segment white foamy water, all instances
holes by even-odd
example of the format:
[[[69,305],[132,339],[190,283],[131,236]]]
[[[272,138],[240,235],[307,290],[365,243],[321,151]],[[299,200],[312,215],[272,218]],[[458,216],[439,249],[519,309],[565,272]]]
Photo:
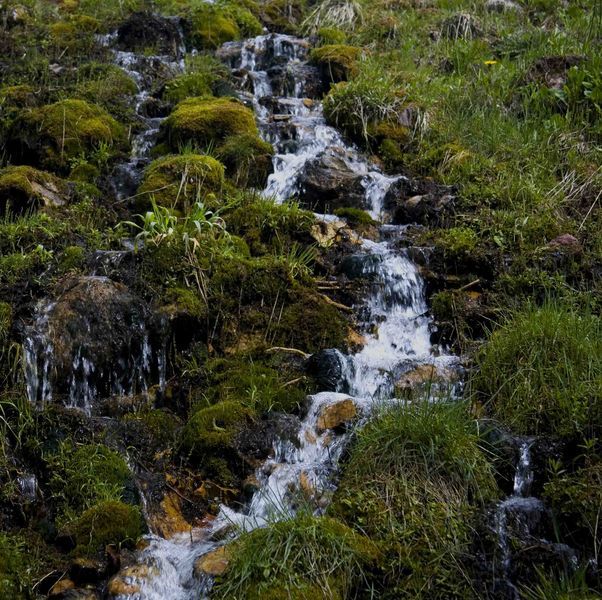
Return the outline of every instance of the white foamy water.
[[[363,240],[360,251],[373,257],[365,263],[363,274],[371,280],[370,292],[361,313],[366,315],[365,346],[358,353],[348,356],[339,353],[343,374],[341,386],[350,389],[350,395],[336,392],[321,392],[310,397],[308,411],[302,422],[296,440],[279,440],[274,443],[271,457],[256,472],[258,488],[248,505],[238,510],[223,506],[211,525],[168,540],[155,536],[149,536],[150,545],[139,556],[142,571],[124,574],[124,581],[137,587],[139,591],[119,600],[195,600],[210,594],[211,578],[194,574],[194,563],[200,557],[246,531],[293,516],[300,505],[311,504],[317,514],[324,510],[334,489],[334,478],[340,457],[350,438],[350,431],[320,430],[320,416],[327,407],[352,399],[357,411],[357,423],[364,423],[376,405],[392,401],[396,380],[404,371],[422,364],[446,367],[455,365],[456,358],[435,352],[430,341],[430,323],[423,282],[416,266],[396,244],[401,228],[387,227],[387,240],[378,242]],[[289,36],[273,35],[225,45],[220,52],[233,67],[245,73],[244,84],[253,90],[253,94],[241,94],[254,105],[262,134],[275,146],[274,170],[263,193],[281,202],[301,192],[299,180],[304,167],[327,149],[338,147],[350,169],[364,177],[365,200],[374,219],[382,219],[384,195],[398,176],[386,176],[368,162],[356,148],[346,143],[338,131],[325,123],[320,102],[303,99],[304,82],[295,80],[294,76],[307,58],[307,42]],[[293,80],[287,88],[291,93],[275,99],[267,66],[272,60],[285,61]],[[267,107],[277,107],[287,118],[280,117]]]

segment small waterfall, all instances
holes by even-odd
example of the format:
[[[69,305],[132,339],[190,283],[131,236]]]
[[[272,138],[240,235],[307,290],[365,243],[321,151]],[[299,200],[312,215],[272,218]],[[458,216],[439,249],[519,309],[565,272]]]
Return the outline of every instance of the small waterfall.
[[[351,406],[356,425],[366,422],[375,406],[382,402],[394,402],[395,379],[408,368],[420,365],[453,366],[458,359],[442,354],[438,356],[431,344],[424,288],[419,272],[406,253],[396,247],[401,227],[386,226],[383,230],[383,241],[363,240],[361,250],[372,257],[365,263],[363,274],[373,281],[363,313],[367,331],[366,344],[357,354],[348,356],[337,353],[343,370],[339,389],[349,389],[350,395],[337,392],[322,392],[309,397],[309,408],[303,420],[295,443],[282,439],[273,443],[272,456],[255,472],[259,486],[248,505],[238,511],[223,505],[218,515],[208,526],[167,540],[156,536],[149,536],[149,545],[138,557],[143,570],[123,573],[123,581],[139,591],[127,597],[131,600],[191,600],[209,595],[212,584],[211,577],[194,572],[196,559],[233,539],[243,530],[247,531],[293,515],[301,505],[311,507],[318,514],[324,511],[335,488],[334,478],[342,452],[350,440],[350,432],[343,428],[321,428],[324,411],[340,405]],[[303,71],[308,49],[306,42],[286,35],[268,35],[237,43],[226,43],[218,53],[239,74],[243,91],[240,95],[254,106],[262,135],[275,145],[274,170],[263,193],[281,201],[300,193],[300,176],[307,163],[332,146],[339,146],[348,168],[362,175],[366,203],[374,218],[382,218],[383,199],[390,185],[399,178],[384,176],[354,148],[346,144],[339,132],[325,123],[320,102],[302,97],[307,86],[297,75]],[[277,80],[269,66],[275,63],[281,68]]]
[[[160,128],[164,118],[148,116],[145,111],[146,104],[152,98],[150,90],[153,84],[153,77],[148,73],[162,69],[175,75],[183,72],[185,68],[184,59],[186,52],[184,44],[184,37],[179,22],[176,22],[180,33],[180,44],[174,56],[164,55],[153,55],[149,56],[139,53],[114,49],[118,39],[117,32],[97,37],[98,44],[111,49],[114,57],[114,63],[133,79],[138,88],[138,92],[134,99],[136,116],[139,126],[139,130],[133,137],[131,141],[131,152],[129,160],[116,166],[111,178],[111,182],[116,196],[118,200],[125,200],[135,194],[141,179],[142,173],[145,168],[151,161],[150,153],[159,138]]]
[[[161,343],[153,343],[151,327],[145,320],[143,310],[139,305],[128,305],[136,300],[105,277],[89,276],[81,278],[75,287],[76,295],[67,300],[43,300],[38,303],[32,324],[25,329],[23,342],[24,370],[27,394],[31,403],[40,408],[47,403],[58,401],[71,408],[76,408],[90,415],[96,400],[111,396],[124,397],[147,393],[152,382],[158,381],[161,389],[165,387],[166,371],[166,325],[161,326]],[[112,348],[102,348],[109,327],[114,327],[109,314],[99,315],[97,302],[112,292],[120,303],[116,309],[123,311],[116,318],[122,324],[130,318],[136,320],[129,331],[112,332],[112,337],[120,337]],[[66,315],[71,326],[65,330]]]

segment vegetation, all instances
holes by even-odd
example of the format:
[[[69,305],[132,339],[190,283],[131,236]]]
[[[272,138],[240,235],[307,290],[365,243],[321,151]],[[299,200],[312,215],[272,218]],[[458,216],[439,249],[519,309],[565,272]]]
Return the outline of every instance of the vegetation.
[[[244,533],[233,545],[232,552],[234,557],[223,579],[217,583],[215,591],[218,598],[274,598],[289,597],[301,600],[316,594],[336,598],[352,597],[366,582],[366,573],[379,557],[379,548],[367,538],[333,519],[326,517],[316,517],[302,513],[293,519],[275,523],[249,533]]]
[[[153,530],[167,535],[203,526],[224,504],[239,507],[248,501],[260,455],[267,456],[277,422],[296,423],[305,416],[307,394],[319,392],[307,371],[307,355],[329,348],[359,349],[365,331],[377,336],[378,323],[362,308],[369,280],[349,280],[340,272],[343,257],[358,253],[358,236],[379,240],[378,226],[366,211],[344,206],[335,212],[348,226],[322,221],[293,201],[279,203],[260,194],[273,170],[274,152],[240,88],[250,89],[249,75],[216,50],[223,44],[275,31],[302,36],[310,43],[306,108],[315,107],[322,92],[325,118],[387,175],[401,175],[383,202],[387,221],[409,223],[395,243],[419,263],[433,318],[432,342],[461,352],[468,385],[456,397],[383,406],[350,437],[333,490],[296,516],[241,535],[226,546],[228,569],[214,581],[216,598],[349,598],[476,598],[496,596],[501,572],[495,518],[497,503],[511,492],[517,445],[532,437],[534,476],[530,492],[544,502],[536,532],[521,549],[510,521],[510,577],[526,600],[600,597],[601,533],[602,311],[602,169],[602,11],[599,0],[412,1],[408,0],[105,0],[5,0],[0,11],[0,596],[26,599],[46,595],[60,572],[79,589],[62,595],[105,593],[106,580],[145,531],[140,492]],[[93,331],[106,313],[115,317],[114,330],[134,341],[110,358],[118,366],[135,353],[143,364],[128,396],[109,373],[97,373],[81,348],[71,356],[69,374],[48,363],[45,352],[56,352],[81,322],[68,316],[83,313]],[[85,415],[67,406],[75,372],[106,390]],[[113,35],[126,20],[146,18],[158,29],[131,41],[144,68],[129,63],[128,44]],[[43,350],[34,344],[48,324],[43,310],[66,301],[64,327]],[[114,297],[69,296],[87,283],[91,294],[105,282],[137,305],[131,313],[113,310]],[[269,41],[264,56],[272,79],[288,88],[294,69],[272,55]],[[303,137],[279,107],[270,126],[286,129],[291,148]],[[40,385],[47,400],[35,408],[26,398]],[[578,568],[567,569],[565,546],[576,550]],[[308,475],[299,474],[303,498],[313,497]],[[145,126],[164,118],[157,140]],[[146,142],[151,147],[137,166],[132,158]],[[337,443],[338,429],[322,438],[325,445]],[[47,381],[62,378],[50,395]]]
[[[513,314],[500,328],[493,332],[487,344],[477,356],[477,369],[472,380],[472,389],[477,398],[486,401],[494,415],[520,433],[529,434],[551,434],[568,437],[598,437],[602,413],[602,365],[600,361],[601,325],[599,317],[563,304],[550,301],[540,307],[527,306]]]

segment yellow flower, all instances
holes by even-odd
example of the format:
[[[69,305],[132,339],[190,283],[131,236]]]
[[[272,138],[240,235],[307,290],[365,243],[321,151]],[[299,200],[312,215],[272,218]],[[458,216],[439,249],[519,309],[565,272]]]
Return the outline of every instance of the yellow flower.
[[[487,60],[483,62],[485,63],[483,64],[488,65],[492,65],[497,64],[498,61],[496,60]]]

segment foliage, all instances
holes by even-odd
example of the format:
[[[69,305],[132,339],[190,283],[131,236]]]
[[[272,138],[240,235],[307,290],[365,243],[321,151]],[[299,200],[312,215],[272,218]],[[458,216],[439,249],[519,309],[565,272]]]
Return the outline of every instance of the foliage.
[[[602,325],[599,317],[559,302],[549,301],[540,307],[529,305],[512,313],[492,335],[476,357],[477,365],[471,381],[471,389],[476,399],[485,402],[492,414],[521,434],[552,434],[561,436],[594,437],[599,434],[602,405],[602,363],[601,359]]]
[[[0,532],[0,595],[4,598],[13,598],[17,600],[25,599],[31,578],[30,567],[31,567],[30,560],[26,553],[26,546],[24,540],[16,536]]]
[[[324,595],[330,598],[349,598],[366,580],[365,572],[379,556],[378,547],[367,538],[333,519],[301,513],[293,519],[278,522],[242,535],[229,549],[233,556],[225,575],[214,588],[217,598],[272,598],[287,597],[300,599]]]
[[[455,402],[422,400],[415,403],[386,408],[358,434],[331,509],[332,514],[380,543],[386,556],[380,564],[384,572],[375,584],[387,597],[406,598],[463,598],[474,597],[470,582],[470,566],[464,563],[471,544],[472,526],[477,510],[487,501],[495,497],[497,491],[492,469],[479,439],[476,424],[469,415],[465,404]]]

